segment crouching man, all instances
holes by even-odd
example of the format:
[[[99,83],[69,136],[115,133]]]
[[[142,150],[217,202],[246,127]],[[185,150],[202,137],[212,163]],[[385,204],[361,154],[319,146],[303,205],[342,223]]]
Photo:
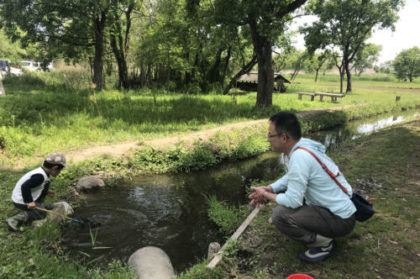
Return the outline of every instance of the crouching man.
[[[258,205],[267,201],[277,202],[278,206],[273,211],[271,221],[284,234],[307,245],[308,250],[300,254],[300,259],[309,262],[320,262],[330,256],[334,250],[336,245],[334,238],[344,236],[353,230],[355,223],[354,213],[356,209],[349,197],[352,193],[352,189],[336,165],[325,153],[325,148],[321,143],[301,137],[301,129],[299,121],[293,113],[287,112],[280,112],[270,118],[268,138],[272,151],[284,154],[288,158],[287,171],[285,175],[271,185],[251,188],[254,192],[250,194],[251,204]],[[348,191],[349,195],[345,193],[323,167],[321,163],[325,165],[339,183]]]
[[[42,204],[47,195],[51,197],[55,195],[54,191],[49,190],[50,181],[49,177],[51,176],[55,177],[59,175],[62,169],[67,166],[65,155],[59,152],[54,152],[47,156],[42,166],[35,169],[27,173],[20,178],[13,189],[12,196],[12,201],[15,207],[23,211],[22,212],[5,220],[11,231],[18,231],[20,224],[28,224],[35,220],[46,218],[46,212],[36,209],[39,208],[44,208]]]

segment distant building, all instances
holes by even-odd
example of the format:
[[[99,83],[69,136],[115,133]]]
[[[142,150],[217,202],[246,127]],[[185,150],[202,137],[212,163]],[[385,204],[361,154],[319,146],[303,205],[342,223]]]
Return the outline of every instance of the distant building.
[[[250,72],[250,73],[242,75],[236,82],[235,87],[245,91],[257,91],[258,83],[258,72]],[[287,91],[286,90],[285,83],[290,83],[288,84],[292,83],[284,77],[279,73],[274,73],[274,91],[277,91],[282,93]]]

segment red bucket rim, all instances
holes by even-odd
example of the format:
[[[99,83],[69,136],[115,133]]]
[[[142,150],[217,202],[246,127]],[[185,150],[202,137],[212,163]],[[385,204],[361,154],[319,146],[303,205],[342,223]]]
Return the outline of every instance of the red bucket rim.
[[[287,277],[287,279],[314,279],[314,278],[306,274],[305,274],[295,273],[297,274],[292,274]]]

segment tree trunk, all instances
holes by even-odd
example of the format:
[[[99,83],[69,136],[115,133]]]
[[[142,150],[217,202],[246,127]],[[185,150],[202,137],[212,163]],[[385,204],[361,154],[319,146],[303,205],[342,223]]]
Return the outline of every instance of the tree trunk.
[[[347,78],[347,82],[346,93],[348,93],[352,91],[352,89],[351,70],[349,66],[349,61],[347,60],[345,60],[345,64],[344,65]]]
[[[344,75],[344,63],[342,59],[341,58],[340,64],[338,60],[340,58],[336,56],[333,56],[335,63],[336,66],[339,71],[340,79],[340,93],[343,93],[343,89]]]
[[[340,68],[339,72],[340,76],[340,93],[343,93],[343,89],[344,75],[344,70],[343,72]]]
[[[222,87],[224,87],[225,81],[226,76],[228,67],[229,66],[229,62],[231,57],[232,48],[233,47],[229,46],[227,55],[226,56],[224,59],[224,65],[223,74],[220,81]]]
[[[126,22],[124,39],[123,37],[122,30],[119,19],[119,15],[118,11],[114,11],[115,22],[112,28],[111,41],[111,47],[113,51],[115,57],[117,61],[119,78],[118,87],[119,88],[123,87],[125,89],[129,89],[128,72],[126,58],[126,54],[128,50],[129,38],[129,33],[131,25],[131,13],[134,7],[134,4],[130,4],[125,12]]]
[[[149,63],[147,66],[146,80],[146,84],[144,84],[148,87],[151,86],[153,78],[152,67],[151,63],[150,65]]]
[[[337,67],[339,71],[340,81],[340,93],[343,93],[343,89],[344,75],[344,67],[342,65],[338,65],[336,62],[336,67]]]
[[[318,78],[319,70],[320,69],[316,69],[316,71],[315,80],[314,80],[316,84]]]
[[[120,89],[122,85],[123,89],[128,89],[129,85],[128,84],[128,73],[125,55],[120,43],[117,45],[117,38],[115,37],[118,37],[118,41],[121,43],[122,39],[120,34],[115,34],[110,36],[111,42],[111,47],[112,49],[117,62],[118,68],[119,81],[118,82],[118,89]]]
[[[221,57],[223,50],[224,49],[219,49],[217,52],[215,61],[212,66],[209,70],[207,74],[207,79],[209,82],[210,83],[214,83],[220,80],[220,69]]]
[[[415,62],[413,60],[409,67],[409,75],[408,73],[409,82],[411,83],[413,80]]]
[[[146,70],[143,64],[140,67],[140,86],[143,87],[146,85]]]
[[[239,77],[246,73],[248,73],[257,62],[257,60],[256,55],[254,55],[251,60],[250,62],[249,62],[245,65],[242,68],[231,80],[224,90],[223,95],[227,94],[230,89],[231,89],[233,85]]]
[[[258,32],[257,27],[257,23],[256,19],[250,18],[248,23],[250,27],[252,39],[253,41],[254,51],[257,57],[258,65],[258,78],[257,95],[256,108],[264,108],[272,106],[272,96],[274,85],[274,74],[272,64],[272,43],[270,39],[265,36],[261,36]]]
[[[295,66],[294,70],[290,78],[291,81],[293,81],[297,76],[301,68],[300,61],[298,61]]]
[[[103,86],[103,63],[104,41],[104,33],[106,18],[106,13],[102,11],[100,18],[95,16],[94,20],[95,42],[94,48],[95,46],[95,54],[93,64],[93,82],[96,86],[96,90],[98,91],[102,90]]]
[[[274,74],[272,66],[272,48],[271,41],[266,40],[260,50],[259,52],[257,49],[258,69],[258,84],[256,108],[264,108],[272,106],[272,96],[274,85]]]

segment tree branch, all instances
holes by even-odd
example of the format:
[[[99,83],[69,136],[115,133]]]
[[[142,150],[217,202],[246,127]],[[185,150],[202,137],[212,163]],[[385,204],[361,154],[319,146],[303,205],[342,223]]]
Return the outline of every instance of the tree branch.
[[[277,14],[277,18],[282,18],[290,13],[294,11],[303,5],[308,0],[296,0],[288,5],[286,9],[283,10],[278,13]]]

